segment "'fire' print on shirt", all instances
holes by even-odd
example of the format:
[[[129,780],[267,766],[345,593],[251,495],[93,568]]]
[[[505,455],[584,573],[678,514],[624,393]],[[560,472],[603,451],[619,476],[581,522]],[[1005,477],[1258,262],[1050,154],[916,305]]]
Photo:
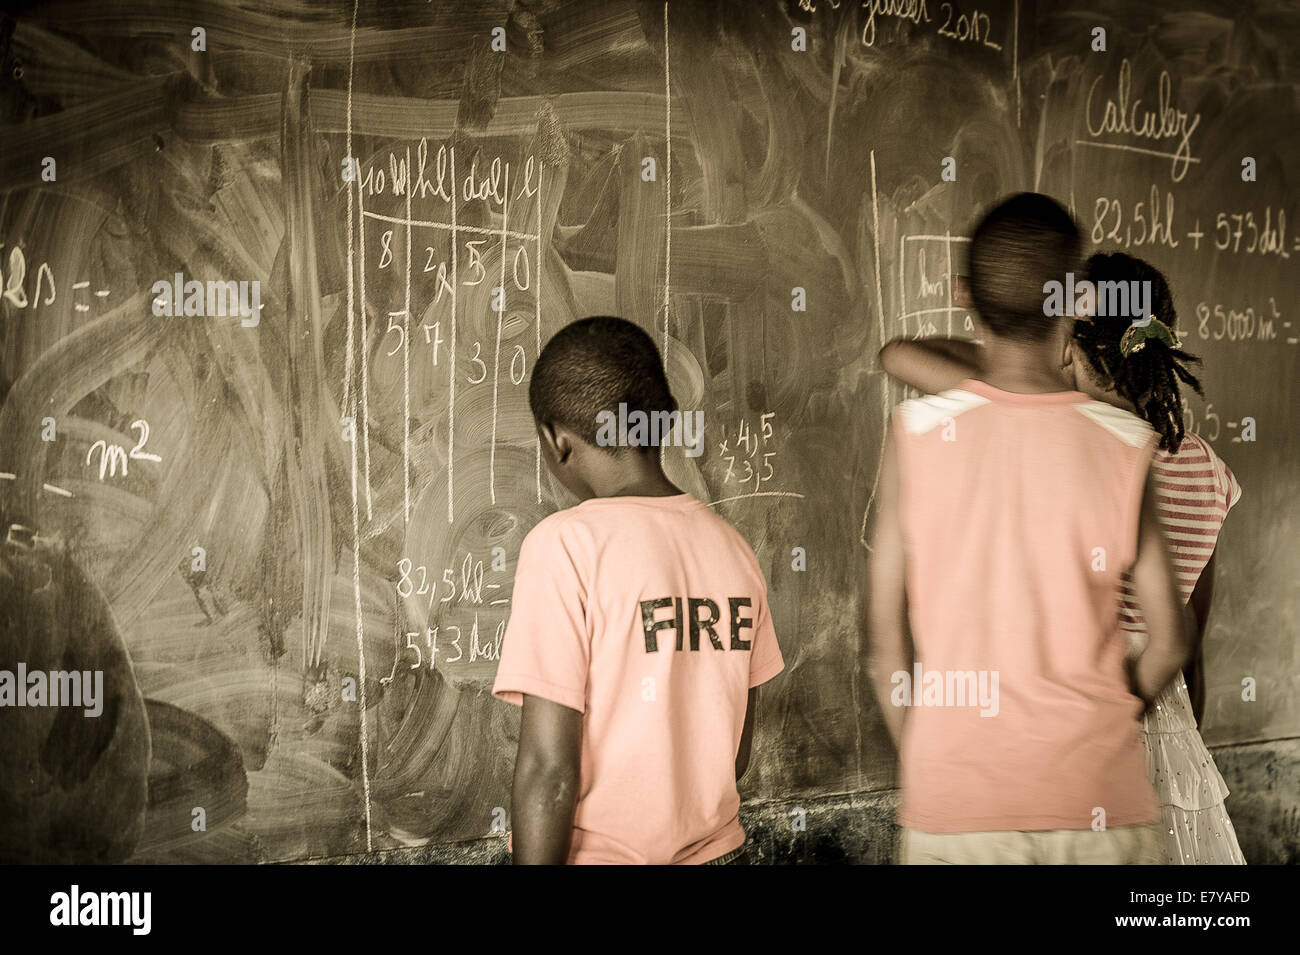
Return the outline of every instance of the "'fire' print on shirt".
[[[719,650],[727,649],[715,628],[720,621],[720,608],[716,602],[708,598],[666,597],[640,601],[642,623],[645,635],[645,648],[647,653],[658,652],[658,631],[672,629],[676,634],[675,650],[683,650],[683,631],[689,628],[689,650],[699,651],[701,632],[706,633],[714,649]],[[729,597],[728,601],[730,621],[730,650],[751,650],[751,640],[742,639],[740,634],[743,629],[753,629],[753,618],[741,616],[742,610],[753,605],[749,597]],[[655,620],[656,611],[672,606],[674,611],[673,617]],[[687,616],[683,617],[683,600],[687,602]]]

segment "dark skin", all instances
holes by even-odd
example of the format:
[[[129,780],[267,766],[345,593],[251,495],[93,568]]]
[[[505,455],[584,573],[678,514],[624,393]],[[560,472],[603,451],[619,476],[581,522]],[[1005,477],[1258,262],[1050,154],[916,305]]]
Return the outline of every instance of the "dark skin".
[[[888,731],[896,749],[900,749],[906,707],[890,705],[892,688],[891,675],[898,671],[911,671],[914,653],[907,626],[908,619],[903,538],[899,513],[899,476],[895,441],[891,430],[887,437],[883,454],[868,564],[867,626],[865,633],[867,670]]]
[[[1209,561],[1202,572],[1191,597],[1190,605],[1196,624],[1194,653],[1184,668],[1184,674],[1196,723],[1200,726],[1204,715],[1205,695],[1203,652],[1203,640],[1213,598],[1214,582],[1215,556],[1213,552]]]
[[[524,694],[519,743],[512,793],[513,864],[566,864],[569,855],[578,796],[583,727],[582,712],[539,697]],[[616,454],[596,447],[562,425],[543,423],[537,429],[549,471],[578,499],[620,496],[663,497],[684,493],[665,476],[656,449],[621,448]],[[740,781],[749,764],[758,691],[750,688],[742,734],[735,762],[736,781]]]
[[[564,865],[569,855],[578,791],[583,714],[576,710],[539,697],[524,694],[519,742],[512,792],[512,858],[515,865],[542,864]]]
[[[1133,407],[1112,391],[1108,393],[1082,372],[1084,359],[1074,348],[1067,323],[1062,322],[1045,341],[1030,343],[1010,341],[982,328],[982,343],[934,339],[919,341],[896,339],[881,349],[881,363],[887,372],[907,384],[932,394],[948,390],[973,377],[1002,390],[1024,394],[1077,390],[1131,411]],[[1148,624],[1149,644],[1129,669],[1133,692],[1150,705],[1192,653],[1195,630],[1187,619],[1176,589],[1173,567],[1157,516],[1154,482],[1149,478],[1142,503],[1137,556],[1131,572],[1135,594]],[[868,603],[869,664],[879,700],[889,701],[891,672],[912,667],[911,645],[906,642],[906,595],[903,587],[901,531],[897,527],[897,475],[891,435],[886,443],[870,565],[871,578]],[[905,713],[901,707],[884,706],[885,717],[897,745]]]

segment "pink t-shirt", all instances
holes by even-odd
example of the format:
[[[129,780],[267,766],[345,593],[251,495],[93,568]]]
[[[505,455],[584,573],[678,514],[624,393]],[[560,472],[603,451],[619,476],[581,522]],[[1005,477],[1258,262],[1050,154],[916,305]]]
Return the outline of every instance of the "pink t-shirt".
[[[900,824],[927,832],[1075,829],[1145,823],[1158,817],[1139,739],[1142,703],[1129,689],[1118,609],[1121,576],[1135,560],[1141,500],[1156,436],[1142,419],[1076,392],[1020,395],[970,379],[957,389],[903,403],[895,414],[909,615],[921,678],[903,726]]]
[[[595,498],[546,517],[527,535],[521,549],[507,628],[493,694],[518,706],[524,693],[555,702],[584,713],[579,789],[569,863],[700,864],[743,845],[735,767],[749,690],[775,676],[784,667],[767,604],[765,581],[751,548],[734,528],[687,493],[675,496]]]

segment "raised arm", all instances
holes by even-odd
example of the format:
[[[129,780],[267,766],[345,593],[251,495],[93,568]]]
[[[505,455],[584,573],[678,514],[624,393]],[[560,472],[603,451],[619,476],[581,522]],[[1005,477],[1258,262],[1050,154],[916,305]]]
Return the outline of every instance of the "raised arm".
[[[890,376],[927,394],[936,394],[956,387],[963,381],[979,373],[981,351],[980,346],[972,342],[937,338],[918,340],[898,338],[889,342],[880,350],[881,365]]]

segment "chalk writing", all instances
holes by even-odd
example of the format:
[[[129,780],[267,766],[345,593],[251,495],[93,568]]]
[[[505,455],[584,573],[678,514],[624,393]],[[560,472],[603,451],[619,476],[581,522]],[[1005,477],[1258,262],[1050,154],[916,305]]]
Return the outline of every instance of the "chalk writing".
[[[0,300],[7,303],[16,309],[34,309],[54,304],[57,298],[57,291],[54,273],[48,262],[41,261],[31,279],[30,287],[24,286],[29,277],[26,255],[21,246],[15,245],[10,248],[7,267],[3,264],[4,260],[0,255]],[[73,292],[88,293],[101,300],[107,299],[111,293],[111,289],[96,289],[90,293],[90,281],[80,280],[72,284]],[[76,312],[89,312],[88,295],[78,295],[78,301],[73,304]],[[4,243],[0,243],[0,249],[4,249]]]
[[[1254,341],[1263,342],[1276,341],[1279,337],[1279,325],[1284,332],[1291,327],[1291,322],[1283,322],[1274,297],[1269,296],[1267,311],[1257,313],[1253,307],[1248,306],[1243,309],[1226,308],[1221,304],[1209,304],[1203,301],[1196,304],[1197,332],[1202,340],[1241,342]],[[1296,345],[1296,338],[1288,336],[1285,340],[1286,344]]]
[[[1285,212],[1280,207],[1276,211],[1270,206],[1265,208],[1263,222],[1259,222],[1253,212],[1218,212],[1215,225],[1215,248],[1221,251],[1242,252],[1246,254],[1275,255],[1284,259],[1290,259],[1285,236],[1286,222]],[[1243,247],[1242,238],[1249,234],[1249,240]]]
[[[480,660],[499,661],[507,623],[504,619],[498,622],[491,637],[486,639],[481,635],[479,615],[476,613],[470,626],[468,656],[462,644],[463,632],[459,625],[430,626],[421,631],[405,631],[405,644],[400,646],[393,668],[389,675],[380,679],[381,686],[392,682],[402,657],[409,651],[411,655],[407,669],[433,671],[438,660],[438,654],[442,650],[444,664],[473,663]],[[439,635],[444,637],[443,645],[439,645]]]
[[[775,412],[760,414],[758,430],[753,430],[746,419],[740,420],[733,447],[728,439],[725,424],[722,429],[722,440],[719,445],[719,456],[728,463],[722,483],[734,482],[743,485],[753,482],[753,491],[758,492],[762,485],[772,480],[775,472],[772,460],[778,452],[766,450],[775,435],[773,424]],[[740,467],[736,462],[739,457]]]
[[[1152,184],[1148,201],[1139,202],[1132,208],[1131,221],[1125,221],[1124,205],[1119,199],[1098,197],[1094,204],[1094,223],[1091,233],[1093,244],[1109,241],[1126,248],[1159,245],[1172,249],[1178,248],[1180,242],[1174,235],[1175,198],[1172,192],[1162,193]]]
[[[995,50],[1002,50],[1001,45],[990,40],[991,22],[989,15],[977,10],[970,14],[963,13],[952,3],[945,2],[940,4],[940,13],[945,17],[944,22],[937,31],[940,35],[963,42],[968,41],[980,43]],[[958,17],[953,20],[954,12]]]
[[[128,460],[162,461],[159,455],[143,450],[149,435],[149,425],[142,419],[137,419],[129,426],[139,434],[139,441],[128,451],[124,446],[109,443],[102,439],[98,440],[92,444],[87,453],[85,461],[86,466],[90,466],[96,453],[99,452],[98,477],[101,482],[107,477],[116,476],[119,466],[123,476],[128,476]]]
[[[467,551],[460,567],[460,587],[458,591],[453,575],[454,567],[444,567],[441,581],[430,582],[427,569],[424,565],[414,565],[410,558],[402,557],[397,564],[400,576],[395,585],[397,594],[404,599],[417,595],[428,595],[427,607],[432,607],[440,586],[446,585],[446,594],[437,601],[455,606],[462,603],[481,604],[483,596],[484,560],[476,560]]]
[[[1113,97],[1107,97],[1094,109],[1094,97],[1104,76],[1093,79],[1085,104],[1085,117],[1089,135],[1094,139],[1075,141],[1085,145],[1123,149],[1171,158],[1171,180],[1177,182],[1183,179],[1190,164],[1200,162],[1192,154],[1191,139],[1201,119],[1200,113],[1190,114],[1173,106],[1172,81],[1168,71],[1162,71],[1159,78],[1157,105],[1154,110],[1141,108],[1142,99],[1134,99],[1130,105],[1131,65],[1126,57],[1121,63]],[[1141,149],[1130,144],[1097,141],[1108,133],[1156,141],[1176,139],[1178,144],[1172,153]]]
[[[941,2],[937,13],[943,22],[938,22],[930,15],[926,0],[861,0],[861,7],[866,16],[860,34],[860,41],[863,46],[873,47],[877,39],[877,17],[888,17],[900,22],[908,21],[917,26],[934,22],[937,35],[958,42],[973,42],[997,51],[1002,50],[1002,44],[992,41],[992,22],[989,14],[976,10],[969,13],[963,12],[955,2]],[[831,9],[838,9],[837,3]]]

